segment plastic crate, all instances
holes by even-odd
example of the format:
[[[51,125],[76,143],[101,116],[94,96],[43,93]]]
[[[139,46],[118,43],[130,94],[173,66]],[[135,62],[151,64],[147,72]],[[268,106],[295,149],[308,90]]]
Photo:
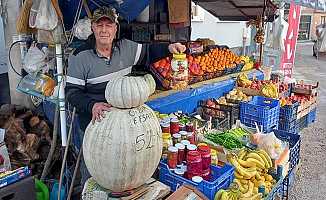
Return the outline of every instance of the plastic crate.
[[[290,171],[295,168],[298,164],[300,159],[300,152],[301,138],[299,134],[293,134],[285,131],[279,130],[273,130],[273,131],[276,136],[277,137],[283,141],[285,141],[289,143],[290,150],[290,154],[289,161],[290,162],[289,171]]]
[[[279,192],[282,188],[283,180],[284,179],[280,178],[279,179],[271,191],[268,195],[268,196],[263,199],[266,200],[272,200],[276,199],[276,197],[278,193],[278,190]]]
[[[297,120],[297,124],[298,130],[299,132],[303,130],[303,129],[307,127],[307,116],[308,115],[304,116]]]
[[[282,118],[289,121],[293,121],[293,120],[297,119],[297,116],[299,104],[298,102],[293,103],[295,104],[290,105],[286,105],[282,107],[280,107],[280,118]]]
[[[215,195],[218,190],[223,189],[227,189],[233,181],[234,177],[234,167],[225,163],[223,167],[217,166],[211,166],[211,170],[212,176],[210,181],[203,180],[201,183],[196,183],[183,177],[176,175],[173,171],[169,169],[168,165],[166,164],[166,160],[161,160],[159,167],[159,181],[169,186],[173,192],[177,190],[180,186],[184,184],[188,184],[193,186],[200,190],[206,196],[211,200],[213,200]]]
[[[240,109],[239,104],[226,105],[217,103],[215,99],[210,99],[215,102],[216,107],[214,108],[206,106],[205,105],[204,101],[201,101],[200,100],[199,105],[202,109],[203,112],[202,113],[203,115],[207,115],[212,117],[212,121],[214,121],[214,118],[220,119],[219,121],[222,119],[228,118],[228,124],[227,128],[230,129],[231,129],[233,124],[235,124],[238,119],[239,121]],[[208,116],[201,116],[206,120],[208,120],[207,117]],[[214,129],[214,124],[213,127]]]
[[[291,133],[295,134],[299,134],[297,133],[299,132],[297,120],[295,119],[291,121],[286,120],[282,118],[280,118],[278,129],[281,130]]]
[[[307,126],[311,124],[312,123],[314,123],[316,119],[317,109],[315,108],[311,111],[310,111],[306,117],[306,122],[307,120],[306,124]]]
[[[283,199],[288,199],[289,191],[290,190],[292,186],[295,181],[296,177],[296,170],[297,172],[296,168],[289,171],[288,175],[284,178],[283,183],[282,191],[279,193],[281,194]]]
[[[273,129],[277,129],[278,127],[279,118],[280,106],[279,101],[274,99],[262,97],[260,96],[256,96],[249,102],[241,102],[240,105],[240,121],[245,125],[249,127],[256,127],[255,122],[260,126],[262,126],[264,132],[268,132],[272,130]]]

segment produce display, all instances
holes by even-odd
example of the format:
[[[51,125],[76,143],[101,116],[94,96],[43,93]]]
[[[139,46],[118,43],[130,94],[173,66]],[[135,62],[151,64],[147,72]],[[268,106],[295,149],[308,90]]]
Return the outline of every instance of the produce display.
[[[222,96],[218,101],[219,103],[224,104],[225,102],[226,101],[227,102],[237,102],[237,103],[241,101],[250,101],[251,99],[251,97],[243,93],[241,90],[237,89],[234,89],[230,91],[225,97],[225,101],[224,101],[224,99]]]
[[[247,135],[248,135],[248,132],[241,128],[235,128],[237,129],[233,129],[223,132],[224,133],[216,132],[211,132],[205,135],[204,137],[210,141],[216,144],[218,144],[226,148],[231,150],[234,149],[238,149],[244,147],[244,143],[242,142],[242,138]]]
[[[245,63],[242,69],[242,71],[245,71],[253,69],[254,65],[254,60],[248,56],[240,56],[240,60],[244,62]]]

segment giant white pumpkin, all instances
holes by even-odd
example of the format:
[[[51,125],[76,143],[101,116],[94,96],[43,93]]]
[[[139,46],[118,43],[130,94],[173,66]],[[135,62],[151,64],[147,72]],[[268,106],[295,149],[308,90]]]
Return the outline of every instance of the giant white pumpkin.
[[[123,77],[118,77],[111,81],[109,81],[106,87],[105,93],[105,97],[108,103],[115,107],[120,108],[132,108],[137,107],[145,103],[147,100],[150,94],[150,90],[149,86],[146,82],[143,77],[137,77],[121,76]]]
[[[151,177],[158,165],[161,156],[162,148],[162,134],[159,122],[154,112],[147,105],[143,105],[132,109],[120,109],[114,108],[109,112],[107,112],[104,119],[94,124],[90,123],[86,129],[83,144],[83,152],[86,165],[90,173],[97,183],[103,187],[116,192],[124,191],[139,187],[143,184]]]
[[[155,80],[151,74],[145,74],[143,77],[146,82],[148,85],[150,90],[150,94],[153,94],[155,92],[156,88],[156,84]]]

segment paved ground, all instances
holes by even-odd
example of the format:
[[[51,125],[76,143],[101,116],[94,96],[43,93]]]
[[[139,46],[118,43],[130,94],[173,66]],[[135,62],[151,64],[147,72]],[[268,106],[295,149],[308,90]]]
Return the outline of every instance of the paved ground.
[[[326,147],[326,139],[325,135],[326,125],[326,59],[325,57],[318,60],[312,56],[312,44],[306,43],[304,44],[298,44],[295,65],[295,78],[300,79],[314,81],[319,81],[320,84],[319,89],[320,94],[319,99],[317,115],[317,122],[312,125],[308,128],[304,129],[301,135],[302,139],[301,148],[301,166],[297,174],[295,184],[290,190],[290,200],[326,200],[326,161],[325,157]]]

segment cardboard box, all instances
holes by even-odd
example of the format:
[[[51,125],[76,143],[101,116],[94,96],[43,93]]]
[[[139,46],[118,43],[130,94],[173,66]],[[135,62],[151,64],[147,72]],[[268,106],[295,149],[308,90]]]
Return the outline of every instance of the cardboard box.
[[[17,182],[7,186],[3,188],[1,188],[0,193],[0,199],[6,200],[4,199],[13,200],[32,200],[36,199],[35,184],[33,179],[31,176]]]
[[[167,200],[186,200],[190,199],[203,200],[208,200],[208,198],[203,194],[195,188],[193,186],[187,185],[182,185],[181,187],[166,199]],[[193,198],[190,198],[191,197]]]

